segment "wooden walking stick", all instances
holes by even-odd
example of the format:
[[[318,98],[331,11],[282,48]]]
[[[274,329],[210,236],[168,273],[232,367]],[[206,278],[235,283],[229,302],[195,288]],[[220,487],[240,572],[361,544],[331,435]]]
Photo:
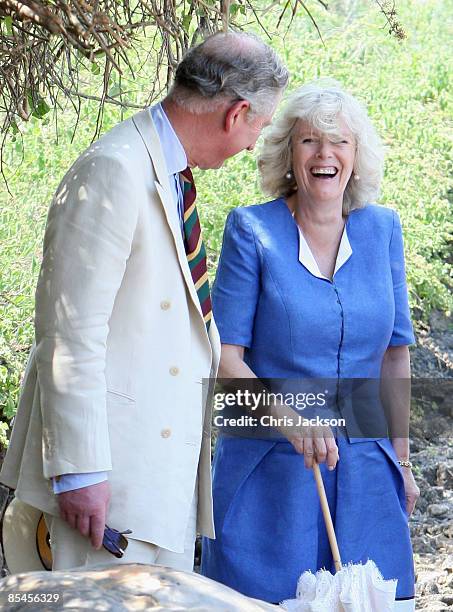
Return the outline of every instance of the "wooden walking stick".
[[[313,462],[313,471],[315,479],[324,519],[334,563],[337,572],[342,569],[342,565],[337,541],[331,516],[323,481],[319,466],[315,459]]]

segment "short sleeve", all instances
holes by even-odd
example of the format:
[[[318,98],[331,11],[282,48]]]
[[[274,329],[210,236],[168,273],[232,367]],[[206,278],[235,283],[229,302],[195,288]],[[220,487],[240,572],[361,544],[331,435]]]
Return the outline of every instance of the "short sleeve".
[[[212,301],[214,318],[220,334],[221,343],[243,346],[249,348],[252,342],[253,326],[259,293],[260,281],[260,264],[256,248],[252,227],[242,218],[241,209],[235,209],[228,216],[225,228],[221,253],[216,278],[212,292]]]
[[[415,343],[415,339],[410,315],[405,269],[403,241],[401,223],[397,213],[393,210],[393,227],[389,250],[390,254],[390,262],[393,285],[395,308],[395,316],[393,332],[388,346],[400,346],[409,345]]]

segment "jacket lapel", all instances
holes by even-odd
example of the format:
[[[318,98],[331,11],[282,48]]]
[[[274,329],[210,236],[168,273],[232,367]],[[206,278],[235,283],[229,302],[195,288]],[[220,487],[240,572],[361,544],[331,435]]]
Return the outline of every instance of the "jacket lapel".
[[[172,196],[167,169],[159,138],[150,114],[149,109],[146,109],[132,117],[132,121],[139,132],[147,149],[157,177],[155,184],[156,189],[162,203],[166,218],[172,234],[174,241],[180,266],[191,298],[202,319],[203,317],[199,300],[193,281],[186,255],[181,230],[180,221],[177,209]]]

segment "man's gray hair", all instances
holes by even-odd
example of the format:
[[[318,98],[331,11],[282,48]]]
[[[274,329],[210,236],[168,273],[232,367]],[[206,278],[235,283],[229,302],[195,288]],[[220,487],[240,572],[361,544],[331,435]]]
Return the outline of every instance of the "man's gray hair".
[[[262,188],[265,193],[274,197],[287,197],[298,188],[292,170],[292,137],[297,120],[304,120],[313,128],[332,137],[338,136],[339,132],[338,120],[342,119],[354,135],[356,146],[356,153],[353,172],[358,180],[351,177],[346,187],[343,198],[343,214],[347,215],[352,209],[361,207],[376,200],[379,194],[383,173],[383,146],[375,128],[368,115],[365,107],[349,93],[343,90],[337,81],[320,79],[300,87],[290,95],[284,109],[265,134],[258,160]]]
[[[167,97],[178,105],[190,112],[198,114],[213,111],[227,101],[246,100],[250,102],[249,116],[265,115],[273,112],[278,94],[286,87],[290,75],[274,50],[254,35],[241,32],[215,33],[205,41],[189,50],[177,68],[174,83]]]

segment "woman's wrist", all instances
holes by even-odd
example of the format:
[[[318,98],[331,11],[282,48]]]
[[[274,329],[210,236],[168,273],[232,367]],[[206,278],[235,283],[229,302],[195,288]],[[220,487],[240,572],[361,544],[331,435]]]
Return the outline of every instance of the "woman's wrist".
[[[410,455],[409,440],[408,438],[394,438],[391,440],[398,462],[405,461],[409,462]]]

